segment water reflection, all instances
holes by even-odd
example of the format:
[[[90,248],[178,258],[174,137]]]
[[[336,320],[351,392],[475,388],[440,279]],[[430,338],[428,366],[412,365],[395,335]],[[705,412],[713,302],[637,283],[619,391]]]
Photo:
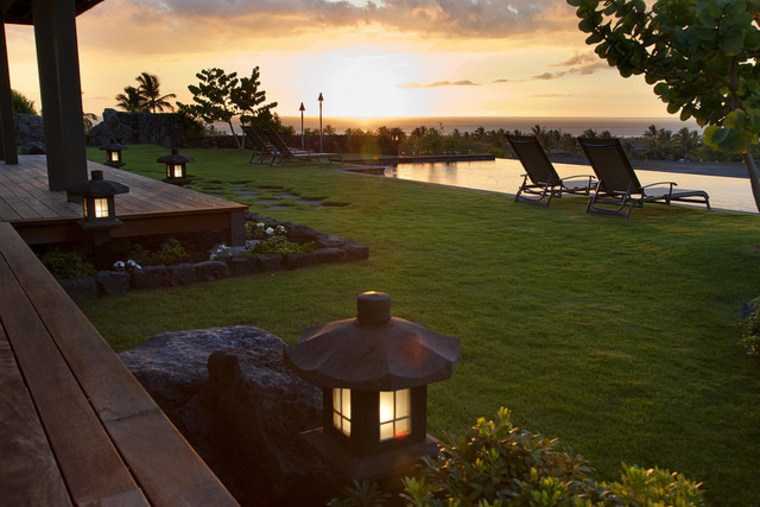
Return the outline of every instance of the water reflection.
[[[404,164],[386,169],[385,173],[387,177],[503,193],[514,195],[522,180],[523,169],[519,161],[511,159],[497,159],[493,161],[463,162],[446,163]],[[701,189],[709,192],[712,209],[729,210],[758,213],[748,179],[643,170],[637,168],[636,172],[643,185],[657,182],[676,181],[679,189]],[[568,164],[553,164],[561,177],[594,173],[589,166]]]

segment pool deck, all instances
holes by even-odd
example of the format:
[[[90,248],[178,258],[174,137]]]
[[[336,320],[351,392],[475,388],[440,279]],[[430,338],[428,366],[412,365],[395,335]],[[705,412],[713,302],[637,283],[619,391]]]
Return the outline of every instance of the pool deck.
[[[725,163],[714,164],[706,163],[646,161],[632,160],[632,164],[642,184],[676,181],[679,190],[688,189],[704,190],[708,192],[712,209],[717,210],[759,214],[743,164]],[[512,159],[498,159],[490,162],[472,162],[407,164],[385,169],[384,176],[388,177],[502,193],[513,196],[521,183],[524,170],[518,160]],[[553,163],[561,178],[581,174],[593,174],[591,167],[586,163],[574,160],[573,163]],[[679,203],[676,205],[699,206],[693,204]]]

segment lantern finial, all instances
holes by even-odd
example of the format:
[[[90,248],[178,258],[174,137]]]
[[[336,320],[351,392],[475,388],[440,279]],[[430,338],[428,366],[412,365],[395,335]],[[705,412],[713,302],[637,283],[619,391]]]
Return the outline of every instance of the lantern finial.
[[[370,291],[360,294],[357,298],[357,317],[359,325],[365,326],[382,325],[390,321],[391,317],[391,298],[388,294],[381,292]]]

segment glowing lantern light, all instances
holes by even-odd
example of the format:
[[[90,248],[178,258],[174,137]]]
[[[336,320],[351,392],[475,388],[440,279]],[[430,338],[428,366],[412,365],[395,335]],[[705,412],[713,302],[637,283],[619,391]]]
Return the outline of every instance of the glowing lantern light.
[[[161,181],[180,186],[184,186],[192,180],[187,175],[186,168],[186,164],[193,161],[190,157],[180,154],[176,148],[172,148],[171,154],[162,156],[156,159],[157,162],[165,164],[165,171],[166,177]]]
[[[78,184],[67,191],[71,195],[81,197],[83,206],[83,219],[79,224],[84,228],[90,230],[102,230],[113,229],[124,224],[116,218],[114,195],[129,192],[129,188],[124,184],[103,179],[103,170],[92,170],[91,175],[91,180]]]
[[[113,142],[103,146],[99,149],[106,151],[106,160],[104,164],[110,167],[119,168],[126,164],[122,161],[122,151],[126,150],[126,146]]]
[[[285,362],[305,380],[323,389],[323,427],[301,435],[335,466],[354,479],[377,479],[393,475],[414,464],[420,457],[437,453],[437,442],[426,434],[427,384],[451,378],[459,355],[459,339],[435,333],[418,324],[391,316],[391,298],[386,293],[366,292],[357,297],[358,318],[332,322],[306,332],[299,343],[285,349]]]

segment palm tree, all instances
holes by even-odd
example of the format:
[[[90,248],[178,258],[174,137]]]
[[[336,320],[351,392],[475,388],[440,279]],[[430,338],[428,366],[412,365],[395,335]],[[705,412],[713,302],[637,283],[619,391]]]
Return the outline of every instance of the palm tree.
[[[175,107],[166,100],[176,98],[175,94],[160,95],[160,83],[157,76],[143,71],[136,79],[139,85],[138,89],[142,100],[142,104],[145,110],[148,110],[154,114],[157,110],[163,112],[165,108],[174,111]]]
[[[117,106],[128,112],[138,112],[143,110],[143,102],[140,91],[138,88],[131,86],[124,87],[124,93],[120,93],[115,98],[117,101]]]

